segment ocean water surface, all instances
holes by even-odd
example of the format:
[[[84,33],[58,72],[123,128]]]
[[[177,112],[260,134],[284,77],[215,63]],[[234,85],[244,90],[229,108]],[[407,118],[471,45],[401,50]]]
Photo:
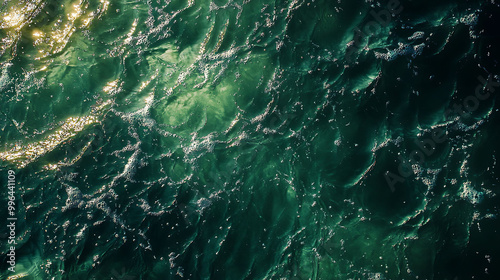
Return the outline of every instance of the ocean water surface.
[[[0,211],[0,278],[29,280],[172,279],[371,279],[500,279],[499,197],[500,117],[497,96],[500,91],[500,7],[498,1],[466,0],[419,1],[401,0],[166,0],[129,1],[119,0],[7,0],[0,3]],[[10,170],[15,174],[15,208],[8,211]],[[15,245],[15,267],[9,264],[12,241]],[[13,238],[8,225],[14,216],[16,220]]]

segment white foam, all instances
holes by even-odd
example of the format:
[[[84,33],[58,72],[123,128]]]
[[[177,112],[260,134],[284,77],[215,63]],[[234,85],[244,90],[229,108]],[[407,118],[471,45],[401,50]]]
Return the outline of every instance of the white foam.
[[[471,186],[471,182],[465,182],[462,187],[463,189],[461,193],[460,192],[460,197],[468,201],[472,204],[477,204],[481,202],[483,200],[484,196],[483,192],[481,192],[474,190]]]
[[[9,84],[11,81],[8,71],[9,67],[13,65],[12,63],[4,63],[2,66],[2,70],[0,76],[0,90],[3,90],[5,86]]]
[[[414,32],[412,36],[408,37],[408,40],[413,40],[422,39],[424,37],[425,33],[421,31],[418,31]]]
[[[470,37],[474,39],[479,37],[475,33],[474,29],[478,22],[478,14],[474,12],[461,18],[460,18],[459,22],[464,24],[468,26],[469,28],[469,33]]]
[[[423,43],[413,46],[407,44],[399,43],[398,44],[398,48],[392,50],[388,50],[388,52],[386,53],[375,52],[375,54],[376,58],[380,58],[389,61],[395,60],[397,57],[402,56],[410,56],[413,58],[418,57],[416,56],[421,55],[425,46],[425,43]]]
[[[84,207],[86,203],[83,199],[83,195],[79,189],[74,187],[68,186],[66,190],[68,197],[66,201],[66,205],[63,207],[62,211],[64,211],[68,209],[78,208],[82,208]]]

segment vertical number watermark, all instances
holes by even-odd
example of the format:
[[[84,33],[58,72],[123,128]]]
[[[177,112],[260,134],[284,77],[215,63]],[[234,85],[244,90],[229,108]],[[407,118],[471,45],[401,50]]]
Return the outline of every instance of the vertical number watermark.
[[[8,238],[8,245],[7,262],[9,265],[8,271],[15,272],[16,258],[16,222],[17,221],[16,214],[16,196],[15,198],[16,190],[16,179],[14,170],[8,170],[7,192],[7,196],[8,200],[7,205],[8,214],[7,218]]]

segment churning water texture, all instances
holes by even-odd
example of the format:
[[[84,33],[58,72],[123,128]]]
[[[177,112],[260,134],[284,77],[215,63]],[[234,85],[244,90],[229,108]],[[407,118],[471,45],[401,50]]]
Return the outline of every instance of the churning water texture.
[[[500,279],[499,195],[500,115],[497,95],[500,91],[500,8],[497,0],[273,0],[6,0],[0,3],[0,204],[0,279],[49,280],[125,279],[129,280],[208,279],[329,279],[334,280],[359,279]],[[15,208],[8,209],[10,181],[15,182]],[[15,250],[15,269],[9,264],[12,242]],[[12,217],[17,218],[14,232],[8,226]]]

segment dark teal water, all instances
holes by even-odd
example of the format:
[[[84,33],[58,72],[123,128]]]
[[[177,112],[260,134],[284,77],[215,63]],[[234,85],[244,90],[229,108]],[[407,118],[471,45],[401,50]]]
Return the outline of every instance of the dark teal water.
[[[0,176],[2,180],[0,220],[8,225],[8,170],[16,171],[16,273],[8,271],[8,227],[0,229],[2,279],[142,279],[500,279],[499,200],[499,104],[500,9],[496,1],[330,1],[190,0],[186,1],[26,0],[0,3]]]

